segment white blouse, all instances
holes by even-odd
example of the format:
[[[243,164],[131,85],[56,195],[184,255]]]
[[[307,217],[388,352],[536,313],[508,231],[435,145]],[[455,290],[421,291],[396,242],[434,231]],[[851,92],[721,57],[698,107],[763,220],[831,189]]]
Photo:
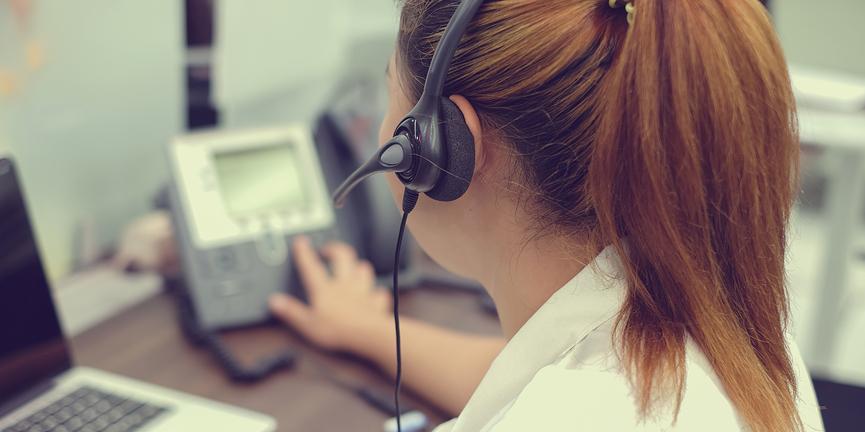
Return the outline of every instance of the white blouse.
[[[436,428],[434,432],[612,431],[747,431],[727,397],[707,359],[692,341],[686,347],[686,382],[680,411],[675,423],[671,407],[642,420],[638,415],[630,385],[623,373],[612,345],[612,322],[623,301],[624,284],[618,273],[620,263],[613,249],[607,249],[573,279],[553,295],[514,336],[495,360],[459,417]],[[812,383],[795,343],[787,340],[798,382],[798,409],[806,431],[824,431],[822,420]]]

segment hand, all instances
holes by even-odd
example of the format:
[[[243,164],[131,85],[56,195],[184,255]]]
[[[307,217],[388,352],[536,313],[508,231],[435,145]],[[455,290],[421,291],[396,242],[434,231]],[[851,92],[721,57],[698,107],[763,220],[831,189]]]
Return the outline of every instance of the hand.
[[[374,269],[369,262],[359,260],[354,249],[344,243],[332,243],[322,249],[322,254],[330,263],[330,272],[314,250],[307,238],[299,237],[293,246],[295,262],[310,305],[308,305],[287,294],[274,294],[270,300],[270,310],[276,317],[295,329],[304,337],[320,347],[333,350],[348,350],[356,335],[355,329],[387,323],[392,299],[387,291],[376,287]]]

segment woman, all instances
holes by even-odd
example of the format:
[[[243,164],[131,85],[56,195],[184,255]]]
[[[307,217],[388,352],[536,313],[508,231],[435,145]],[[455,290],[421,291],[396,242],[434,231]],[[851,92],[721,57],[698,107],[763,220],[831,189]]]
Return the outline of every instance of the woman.
[[[795,196],[798,152],[794,105],[784,59],[766,12],[756,0],[637,0],[629,2],[601,0],[499,0],[486,2],[462,41],[449,72],[446,91],[462,112],[474,137],[477,157],[474,179],[466,195],[451,204],[422,199],[408,224],[419,244],[447,269],[482,282],[499,308],[503,339],[470,336],[405,319],[403,329],[406,382],[418,392],[459,416],[438,431],[623,430],[776,431],[823,430],[816,399],[797,349],[785,333],[788,306],[784,265],[787,223]],[[370,358],[389,371],[394,369],[392,319],[388,314],[389,297],[373,289],[372,270],[345,245],[327,247],[330,273],[305,241],[298,242],[295,253],[312,303],[308,306],[284,296],[272,299],[272,311],[316,344]],[[403,7],[398,46],[388,69],[390,107],[380,133],[383,143],[419,97],[434,48],[458,0],[407,0]],[[396,197],[402,192],[396,180],[391,179]]]

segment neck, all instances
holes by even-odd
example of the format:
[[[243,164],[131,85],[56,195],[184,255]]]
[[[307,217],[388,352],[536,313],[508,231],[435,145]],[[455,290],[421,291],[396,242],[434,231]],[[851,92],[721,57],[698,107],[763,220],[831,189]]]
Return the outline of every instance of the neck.
[[[483,272],[478,279],[484,285],[496,304],[503,333],[507,339],[512,338],[517,332],[551,296],[587,266],[597,254],[588,241],[578,239],[547,236],[532,240],[525,240],[531,236],[511,226],[494,236],[503,241],[497,241],[495,253],[487,254]]]

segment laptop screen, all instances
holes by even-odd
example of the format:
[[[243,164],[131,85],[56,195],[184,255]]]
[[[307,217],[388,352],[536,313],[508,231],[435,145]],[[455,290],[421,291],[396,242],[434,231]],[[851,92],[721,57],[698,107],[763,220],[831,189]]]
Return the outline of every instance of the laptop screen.
[[[22,194],[11,160],[0,158],[0,406],[16,394],[69,368],[70,357],[53,302],[50,288],[42,265]]]

